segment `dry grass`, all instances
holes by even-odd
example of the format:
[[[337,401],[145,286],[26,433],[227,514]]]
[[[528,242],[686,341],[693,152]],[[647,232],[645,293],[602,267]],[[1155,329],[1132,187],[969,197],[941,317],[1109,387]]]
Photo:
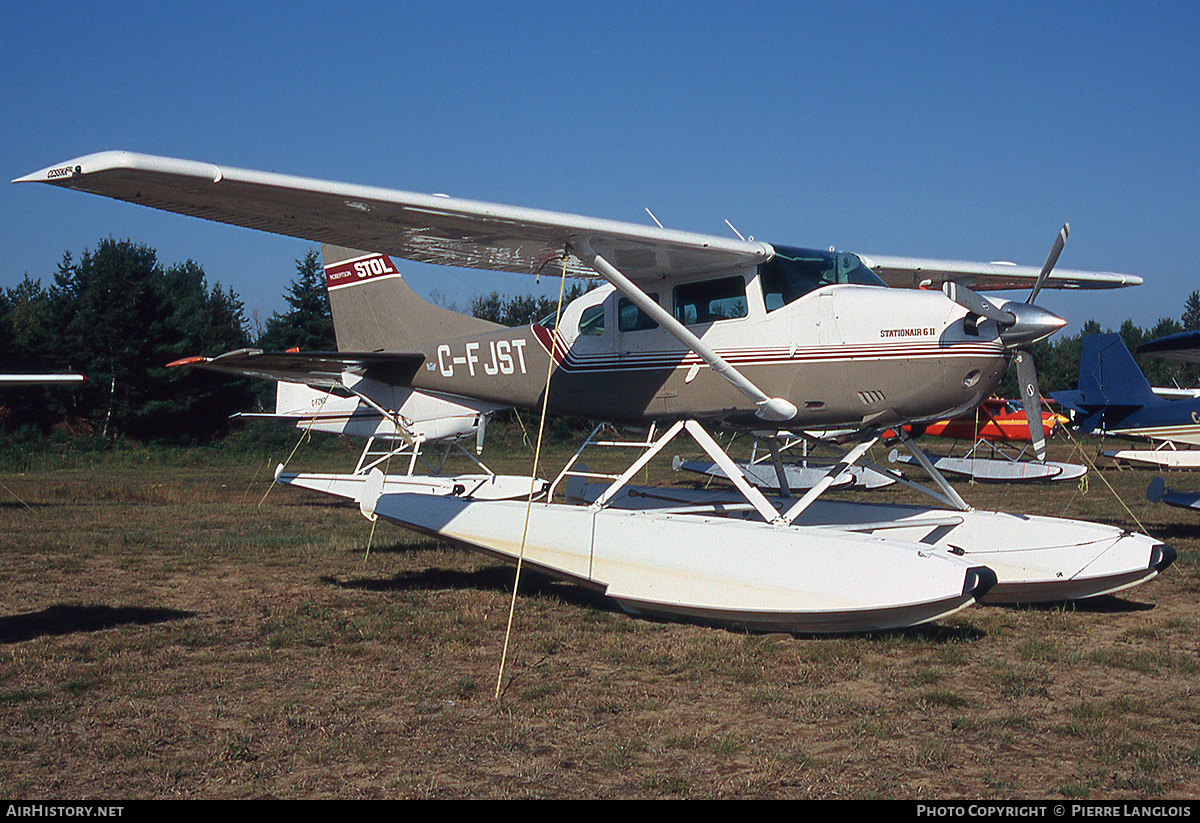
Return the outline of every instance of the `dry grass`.
[[[1162,578],[1125,594],[1086,605],[1036,609],[974,608],[945,623],[905,632],[830,638],[767,636],[629,618],[589,590],[525,575],[500,700],[494,698],[513,576],[511,568],[381,523],[368,554],[369,525],[350,507],[295,490],[275,488],[262,505],[264,466],[149,468],[101,464],[4,475],[0,498],[0,794],[12,798],[521,798],[525,797],[808,798],[1192,798],[1200,796],[1200,645],[1195,604],[1200,587],[1200,515],[1145,502],[1146,472],[1105,472],[1147,530],[1175,545],[1181,558]],[[1094,476],[1087,487],[961,487],[976,506],[1133,523]]]

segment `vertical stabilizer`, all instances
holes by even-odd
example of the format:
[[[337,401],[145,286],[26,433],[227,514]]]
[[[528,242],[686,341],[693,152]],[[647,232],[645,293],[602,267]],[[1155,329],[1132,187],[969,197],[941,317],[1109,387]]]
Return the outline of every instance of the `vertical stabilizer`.
[[[1156,405],[1165,401],[1157,397],[1118,334],[1110,333],[1084,337],[1082,343],[1079,389],[1085,405],[1135,407]]]
[[[418,296],[404,281],[390,258],[383,254],[366,252],[323,244],[322,252],[337,343],[339,351],[364,352],[382,351],[405,352],[419,350],[425,343],[493,330],[501,327],[495,324],[433,305]]]

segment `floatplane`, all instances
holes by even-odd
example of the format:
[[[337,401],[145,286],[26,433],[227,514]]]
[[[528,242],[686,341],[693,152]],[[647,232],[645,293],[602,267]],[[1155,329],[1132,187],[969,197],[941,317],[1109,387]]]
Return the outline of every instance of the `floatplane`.
[[[499,407],[387,386],[366,385],[361,377],[352,381],[353,390],[347,389],[341,378],[326,380],[321,375],[307,374],[304,382],[266,377],[276,384],[274,412],[238,412],[233,419],[285,421],[304,433],[333,434],[365,441],[354,474],[366,473],[376,466],[390,467],[393,460],[405,460],[407,476],[417,474],[417,468],[441,475],[452,455],[462,455],[487,475],[495,475],[479,458],[483,450],[487,422]],[[196,356],[173,361],[168,367],[197,367],[219,372],[224,370],[214,357]],[[246,372],[236,370],[232,373],[247,376]]]
[[[914,447],[934,485],[912,484],[932,499],[929,507],[835,501],[824,494],[846,467],[871,464],[866,454],[888,428],[955,417],[989,397],[1014,358],[1024,392],[1038,398],[1036,374],[1026,349],[1065,323],[1033,302],[1042,287],[1119,287],[1141,282],[1130,274],[1053,270],[1066,238],[1065,226],[1042,268],[864,255],[807,249],[543,211],[110,151],[65,162],[21,178],[323,243],[333,312],[355,330],[337,353],[230,352],[204,365],[307,383],[313,373],[342,384],[369,382],[454,398],[565,414],[645,429],[639,455],[616,477],[598,478],[572,462],[550,483],[521,477],[526,500],[476,494],[478,477],[386,476],[380,468],[348,475],[277,474],[277,481],[357,501],[362,512],[600,589],[629,613],[766,630],[842,633],[910,626],[950,615],[976,602],[1051,601],[1100,595],[1148,581],[1174,561],[1175,551],[1151,537],[1107,525],[974,510]],[[508,329],[432,307],[410,292],[390,258],[417,262],[605,280],[543,323]],[[806,493],[768,497],[746,479],[709,430],[798,432],[849,427],[839,463]],[[704,490],[638,488],[635,475],[680,435],[688,435],[726,472],[739,497],[706,498]],[[1030,287],[1027,301],[992,302],[978,290]]]

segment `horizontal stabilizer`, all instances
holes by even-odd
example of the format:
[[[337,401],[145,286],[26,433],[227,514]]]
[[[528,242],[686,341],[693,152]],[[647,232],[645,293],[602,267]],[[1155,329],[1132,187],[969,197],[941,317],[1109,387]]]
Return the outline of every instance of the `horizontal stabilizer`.
[[[407,385],[425,357],[419,353],[365,352],[269,352],[247,348],[226,353],[213,358],[203,357],[192,357],[170,363],[168,367],[189,366],[230,374],[273,380],[281,380],[328,387],[338,384],[344,372],[353,372],[390,385]]]
[[[1188,492],[1174,491],[1166,487],[1163,477],[1155,476],[1148,486],[1146,495],[1148,500],[1152,502],[1160,502],[1180,508],[1188,508],[1200,510],[1200,493],[1194,492]]]

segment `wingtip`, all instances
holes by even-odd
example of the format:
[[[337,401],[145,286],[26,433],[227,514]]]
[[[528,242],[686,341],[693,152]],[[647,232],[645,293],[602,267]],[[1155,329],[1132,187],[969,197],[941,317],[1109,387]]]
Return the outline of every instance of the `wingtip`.
[[[167,160],[122,150],[108,150],[89,154],[60,162],[14,179],[11,183],[41,182],[56,185],[70,185],[71,181],[82,175],[114,168],[143,166]]]
[[[107,152],[100,154],[92,154],[60,162],[46,167],[17,178],[10,182],[14,183],[40,182],[61,185],[84,173],[86,167],[94,158],[113,153]]]
[[[172,368],[193,365],[200,363],[209,362],[212,358],[204,356],[191,356],[176,360],[166,364],[166,368]]]

